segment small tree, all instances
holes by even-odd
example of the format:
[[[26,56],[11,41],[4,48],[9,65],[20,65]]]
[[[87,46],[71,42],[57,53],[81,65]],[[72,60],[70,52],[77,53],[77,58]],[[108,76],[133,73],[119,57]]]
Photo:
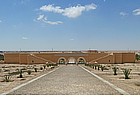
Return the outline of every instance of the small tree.
[[[105,68],[106,67],[101,65],[101,70],[103,71]]]
[[[97,65],[98,70],[100,70],[100,65]]]
[[[95,71],[97,69],[97,65],[94,65]]]
[[[140,55],[138,54],[136,54],[136,59],[137,61],[140,60]]]
[[[10,81],[11,77],[10,75],[5,75],[4,78],[3,82],[10,82],[11,80]]]
[[[44,69],[46,68],[46,65],[43,65]]]
[[[129,69],[125,68],[124,70],[123,68],[123,74],[124,72],[125,79],[130,79],[129,76],[132,70],[133,69]]]
[[[19,70],[19,78],[23,78],[22,72],[23,74],[22,70]]]
[[[40,67],[40,70],[43,70],[43,67]]]
[[[37,72],[37,68],[34,68],[35,72]]]
[[[116,74],[117,76],[117,72],[118,68],[116,66],[112,68],[115,76]]]
[[[15,73],[19,74],[18,78],[23,78],[23,77],[22,73],[23,75],[22,69],[15,69],[18,71]]]
[[[31,70],[29,70],[27,71],[28,75],[31,75]]]

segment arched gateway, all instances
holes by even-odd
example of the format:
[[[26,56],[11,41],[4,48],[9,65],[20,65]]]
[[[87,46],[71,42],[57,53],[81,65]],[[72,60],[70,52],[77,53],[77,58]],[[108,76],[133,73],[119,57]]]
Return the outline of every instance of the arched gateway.
[[[80,64],[85,64],[86,62],[85,58],[81,57],[80,56],[77,60],[77,63]]]
[[[70,64],[76,64],[76,59],[73,57],[71,57],[69,58],[67,63]]]
[[[42,51],[44,52],[5,52],[4,55],[4,63],[11,64],[9,63],[20,64],[40,64],[53,63],[66,64],[70,63],[71,64],[78,64],[91,63],[91,64],[96,62],[99,64],[114,64],[131,63],[135,63],[135,52],[101,52],[95,51],[97,52],[91,51],[62,51],[50,52],[46,52]]]
[[[59,58],[57,63],[60,64],[85,64],[86,62],[85,58],[81,57],[77,58],[74,57],[70,57],[66,59],[65,57],[61,57]]]
[[[59,58],[57,63],[60,64],[66,64],[66,59],[64,57],[60,57],[62,58]]]

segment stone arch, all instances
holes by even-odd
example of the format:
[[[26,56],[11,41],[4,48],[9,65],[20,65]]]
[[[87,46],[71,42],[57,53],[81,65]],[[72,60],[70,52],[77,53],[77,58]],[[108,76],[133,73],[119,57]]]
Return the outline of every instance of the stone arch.
[[[60,57],[62,58],[59,58],[57,63],[60,64],[66,64],[66,59],[64,57]]]
[[[76,64],[76,59],[74,57],[70,57],[69,59],[68,57],[68,64]]]
[[[77,59],[77,63],[80,64],[85,64],[86,62],[85,58],[84,57],[80,57]]]

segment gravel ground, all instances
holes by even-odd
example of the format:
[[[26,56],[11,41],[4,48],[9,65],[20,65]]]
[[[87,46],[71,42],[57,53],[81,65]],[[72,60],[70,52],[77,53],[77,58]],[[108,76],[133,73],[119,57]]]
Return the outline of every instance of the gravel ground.
[[[103,73],[100,69],[99,71],[89,67],[84,67],[87,69],[93,73],[94,73],[100,77],[101,77],[107,81],[108,81],[118,87],[125,91],[131,95],[140,95],[140,65],[136,64],[117,64],[117,66],[119,69],[117,73],[119,74],[117,75],[113,76],[113,71],[111,67],[109,70],[104,70]],[[130,74],[130,79],[124,79],[124,75],[121,69],[122,68],[131,68],[132,70],[132,72]]]
[[[74,65],[70,65],[66,66],[60,66],[60,68],[53,72],[23,87],[9,94],[14,94],[23,95],[27,94],[28,95],[33,94],[38,95],[101,95],[108,95],[106,94],[120,95],[117,91],[101,81],[97,79],[93,76],[78,66]]]

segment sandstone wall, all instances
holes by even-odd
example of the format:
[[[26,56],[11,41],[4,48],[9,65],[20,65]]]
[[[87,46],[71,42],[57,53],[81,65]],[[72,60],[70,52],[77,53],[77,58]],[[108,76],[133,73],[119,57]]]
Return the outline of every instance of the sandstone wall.
[[[127,63],[134,63],[135,61],[135,53],[101,53],[94,52],[84,53],[63,53],[59,52],[61,53],[5,53],[4,56],[4,61],[5,63],[9,63],[30,64],[43,64],[48,62],[53,63],[59,63],[57,62],[61,59],[59,58],[63,58],[68,62],[70,58],[74,58],[76,62],[81,58],[82,58],[87,62],[91,63],[95,63],[95,61],[99,63],[105,64],[105,63],[109,64],[108,63],[112,64],[112,63],[116,64]]]

